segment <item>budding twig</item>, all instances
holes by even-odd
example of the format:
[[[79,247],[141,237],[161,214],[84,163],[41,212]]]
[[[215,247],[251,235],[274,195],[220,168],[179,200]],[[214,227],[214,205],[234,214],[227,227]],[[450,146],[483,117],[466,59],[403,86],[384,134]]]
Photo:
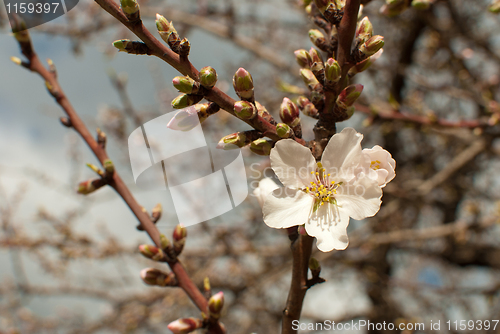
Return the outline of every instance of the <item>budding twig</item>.
[[[32,44],[29,39],[21,42],[21,50],[27,59],[27,66],[30,70],[39,74],[48,84],[54,90],[58,92],[56,101],[66,114],[74,130],[79,134],[102,164],[109,158],[104,147],[100,145],[90,132],[77,113],[66,96],[53,72],[45,68],[32,48],[25,47]],[[107,183],[119,194],[131,210],[157,247],[161,247],[160,233],[147,214],[138,203],[117,172],[115,170]],[[181,262],[177,261],[168,264],[177,278],[179,287],[183,289],[198,308],[203,312],[208,312],[208,301],[190,278]],[[124,20],[128,20],[127,19],[116,4],[110,1],[104,1],[103,6],[111,11]],[[213,325],[213,333],[224,333],[221,326]],[[101,183],[104,179],[96,179]]]
[[[135,22],[135,23],[130,22],[124,14],[116,4],[109,0],[95,0],[99,5],[124,25],[145,43],[151,51],[151,54],[160,58],[169,64],[181,73],[192,78],[198,78],[199,74],[198,70],[188,61],[182,61],[179,55],[174,52],[154,37],[146,28],[142,23]],[[235,101],[215,86],[204,96],[207,100],[214,102],[229,113],[235,116],[233,108]],[[256,129],[266,133],[266,135],[273,140],[280,140],[277,134],[275,125],[259,116],[252,119],[244,121]],[[305,144],[305,141],[299,138],[294,139],[301,144]]]

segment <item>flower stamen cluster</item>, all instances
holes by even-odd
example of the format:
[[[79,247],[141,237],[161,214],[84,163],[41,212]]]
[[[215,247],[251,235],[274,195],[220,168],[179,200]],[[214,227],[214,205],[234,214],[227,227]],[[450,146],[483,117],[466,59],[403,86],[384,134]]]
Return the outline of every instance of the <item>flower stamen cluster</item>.
[[[334,195],[337,193],[337,189],[343,182],[339,182],[331,181],[331,173],[326,174],[325,169],[320,162],[318,162],[316,171],[311,171],[311,176],[312,174],[316,181],[310,181],[311,186],[303,188],[302,190],[307,193],[311,195],[315,198],[315,206],[324,205],[325,202],[333,204],[336,204],[335,197]]]

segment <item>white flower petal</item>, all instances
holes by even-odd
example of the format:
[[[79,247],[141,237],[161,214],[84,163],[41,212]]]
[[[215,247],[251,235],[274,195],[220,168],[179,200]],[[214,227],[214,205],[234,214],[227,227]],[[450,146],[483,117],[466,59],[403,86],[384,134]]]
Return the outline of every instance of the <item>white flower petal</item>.
[[[263,207],[265,200],[265,199],[270,193],[279,188],[279,187],[273,179],[269,178],[263,178],[259,183],[257,188],[254,189],[253,194],[257,199],[261,208]]]
[[[337,178],[348,179],[353,177],[354,167],[361,162],[363,158],[361,152],[361,145],[360,145],[363,135],[352,128],[344,128],[341,132],[332,136],[325,149],[321,161],[327,172]]]
[[[346,213],[341,211],[337,211],[336,205],[328,203],[319,207],[317,214],[318,219],[311,219],[305,226],[306,231],[309,235],[317,238],[317,248],[321,251],[328,252],[334,249],[339,250],[343,250],[347,248],[349,242],[346,230],[349,223],[349,215]],[[333,216],[337,218],[337,222],[332,220]],[[340,213],[339,217],[336,216]]]
[[[368,155],[371,161],[380,161],[380,164],[376,165],[380,168],[376,170],[378,174],[379,186],[383,187],[395,177],[395,170],[396,162],[388,151],[377,145],[370,149],[363,149],[363,154]],[[379,172],[384,170],[388,173],[383,172],[381,173]]]
[[[263,208],[264,222],[269,226],[275,228],[287,228],[293,226],[305,224],[307,222],[313,203],[313,198],[309,195],[300,190],[289,188],[280,188],[275,190],[267,196]]]
[[[347,214],[354,219],[359,220],[375,215],[380,210],[382,191],[376,180],[371,179],[363,174],[360,174],[357,179],[352,182],[339,186],[337,193],[335,196],[340,212]]]
[[[271,151],[270,158],[272,168],[282,183],[287,187],[296,188],[300,188],[305,186],[309,186],[309,183],[312,179],[310,172],[316,170],[316,162],[310,150],[304,146],[291,139],[285,139],[277,142]]]

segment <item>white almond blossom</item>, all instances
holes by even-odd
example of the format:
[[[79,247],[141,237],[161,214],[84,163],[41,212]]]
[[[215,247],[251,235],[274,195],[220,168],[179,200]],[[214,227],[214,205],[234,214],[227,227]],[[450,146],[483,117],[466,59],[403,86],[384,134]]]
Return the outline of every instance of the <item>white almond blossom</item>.
[[[375,215],[379,211],[382,193],[377,170],[394,165],[389,161],[390,153],[385,161],[378,149],[362,151],[360,144],[363,136],[351,128],[346,128],[341,132],[332,136],[323,153],[321,161],[317,163],[309,149],[290,139],[280,140],[271,151],[270,156],[272,168],[284,187],[280,187],[268,178],[262,179],[254,193],[263,208],[264,222],[269,226],[275,228],[285,228],[304,225],[308,235],[316,237],[318,249],[325,252],[335,249],[341,250],[347,248],[348,240],[346,231],[350,217],[358,220]],[[394,168],[385,175],[383,186],[393,178]],[[381,163],[372,164],[372,156]]]
[[[363,149],[361,153],[369,155],[370,163],[369,177],[377,180],[380,187],[385,187],[395,176],[395,165],[396,163],[389,152],[385,150],[380,146],[376,145],[371,149]]]

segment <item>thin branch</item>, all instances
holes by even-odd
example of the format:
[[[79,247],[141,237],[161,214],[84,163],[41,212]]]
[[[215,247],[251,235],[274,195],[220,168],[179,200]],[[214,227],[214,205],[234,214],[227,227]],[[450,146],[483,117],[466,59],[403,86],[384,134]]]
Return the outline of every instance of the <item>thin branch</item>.
[[[395,231],[384,233],[377,233],[364,240],[358,239],[353,241],[351,246],[357,246],[376,247],[382,245],[413,241],[426,240],[440,238],[461,233],[470,229],[475,228],[483,230],[493,226],[498,221],[498,217],[493,217],[495,218],[487,219],[478,223],[468,224],[463,221],[459,221],[452,223],[421,229],[408,229]]]
[[[477,155],[484,151],[487,145],[485,140],[481,139],[477,139],[466,149],[459,154],[449,163],[441,170],[431,178],[427,180],[418,186],[417,190],[420,196],[424,196],[437,186],[443,183],[449,178],[456,172],[470,161],[474,159]]]
[[[302,308],[304,298],[308,289],[307,282],[308,266],[314,238],[307,235],[302,235],[294,241],[291,246],[293,259],[292,270],[292,279],[286,306],[283,312],[282,321],[282,334],[293,334],[298,333],[298,330],[294,330],[293,323],[294,320],[299,320]]]
[[[55,76],[45,68],[32,48],[25,45],[22,49],[23,53],[29,61],[27,65],[30,70],[39,74],[46,82],[57,102],[68,116],[72,126],[79,134],[102,164],[109,158],[104,148],[98,144],[74,109],[61,88]],[[160,233],[147,214],[142,209],[116,171],[115,171],[109,181],[109,185],[119,194],[137,218],[156,246],[161,248]],[[179,281],[179,285],[186,293],[197,307],[203,312],[207,314],[208,303],[206,299],[190,278],[184,267],[179,261],[168,263],[171,269],[174,273]],[[222,329],[216,323],[213,333],[223,333]]]
[[[486,121],[478,120],[472,120],[452,121],[444,119],[436,119],[426,116],[414,115],[392,109],[380,111],[375,111],[369,106],[358,103],[355,103],[355,107],[357,111],[370,115],[375,118],[378,118],[390,120],[400,120],[406,122],[416,123],[424,125],[459,128],[472,128],[470,129],[489,126]]]
[[[140,11],[147,16],[154,17],[155,14],[164,11],[168,12],[168,15],[175,23],[180,22],[187,25],[199,28],[220,37],[229,39],[239,46],[249,51],[280,69],[285,70],[289,69],[288,61],[274,50],[261,44],[257,39],[241,35],[235,35],[231,32],[231,28],[223,23],[212,20],[206,17],[181,11],[173,8],[155,8],[147,7],[146,9]]]
[[[360,0],[347,0],[344,9],[344,14],[342,19],[339,25],[338,30],[339,40],[337,52],[337,60],[345,73],[343,73],[343,78],[347,77],[347,73],[350,68],[344,69],[346,64],[350,63],[351,59],[351,48],[356,29],[357,21],[358,14],[360,5]]]
[[[130,22],[117,5],[110,0],[95,0],[100,6],[118,20],[145,43],[150,50],[149,54],[156,56],[166,62],[182,74],[190,76],[192,78],[198,78],[198,70],[186,59],[182,59],[175,53],[155,38],[147,29],[141,21]],[[217,104],[223,109],[235,116],[233,108],[236,101],[216,87],[213,87],[205,96],[206,99]],[[267,137],[273,140],[279,140],[279,136],[277,135],[275,126],[260,116],[258,116],[253,119],[243,121],[260,131]],[[295,138],[296,141],[304,145],[305,141],[299,138]]]

